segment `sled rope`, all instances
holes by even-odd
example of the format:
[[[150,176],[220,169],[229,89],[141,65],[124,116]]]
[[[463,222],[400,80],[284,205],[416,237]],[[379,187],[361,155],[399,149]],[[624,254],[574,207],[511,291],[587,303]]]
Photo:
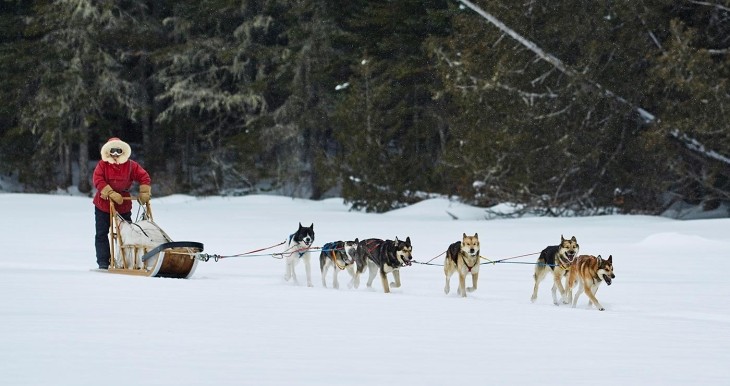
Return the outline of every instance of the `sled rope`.
[[[526,254],[495,260],[491,260],[483,256],[480,256],[481,259],[487,260],[488,261],[479,264],[491,264],[496,265],[496,263],[503,263],[526,264],[544,264],[542,263],[520,262],[506,262],[506,260],[517,259],[515,258],[530,256],[539,254],[541,252],[532,253]],[[435,264],[430,262],[437,257],[442,256],[445,252],[426,262],[413,261],[413,263],[424,265],[443,266],[443,264]],[[551,266],[547,264],[543,265]]]
[[[500,263],[509,264],[523,264],[536,265],[540,265],[552,267],[560,267],[560,265],[558,264],[551,264],[535,262],[501,262],[497,261]]]
[[[486,257],[482,256],[478,256],[482,259],[486,260],[494,265],[495,263],[496,265],[496,262],[491,260]]]
[[[267,255],[256,255],[252,253],[263,251],[285,244],[285,241],[281,241],[283,242],[267,247],[261,248],[246,252],[238,254],[228,255],[224,255],[201,253],[196,253],[195,256],[197,259],[208,262],[212,257],[216,262],[221,259],[228,258],[246,256],[250,257],[257,256],[269,256]]]
[[[423,265],[438,266],[443,266],[443,264],[439,264],[426,262],[421,262],[413,260],[412,263],[417,264]]]
[[[282,259],[285,255],[289,256],[296,253],[304,254],[303,253],[309,250],[320,250],[323,248],[317,247],[308,247],[295,249],[291,251],[287,250],[282,252],[263,254],[255,254],[253,253],[266,250],[280,246],[286,243],[286,241],[267,247],[258,249],[243,253],[231,255],[224,255],[201,253],[193,253],[192,256],[202,261],[208,262],[211,258],[216,262],[222,259],[237,257],[262,257],[267,256],[278,259]]]
[[[497,263],[502,262],[508,260],[514,259],[516,258],[529,256],[536,255],[540,254],[540,252],[534,252],[536,253],[532,253],[520,255],[517,256],[500,259],[494,261],[494,263]]]
[[[425,263],[421,263],[423,264],[427,264],[434,260],[435,259],[446,254],[447,251],[445,251],[440,254],[432,258]]]

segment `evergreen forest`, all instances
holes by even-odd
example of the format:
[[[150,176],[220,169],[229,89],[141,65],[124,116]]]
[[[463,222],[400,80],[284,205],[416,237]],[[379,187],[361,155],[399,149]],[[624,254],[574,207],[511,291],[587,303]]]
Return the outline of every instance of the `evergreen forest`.
[[[730,0],[138,0],[0,0],[0,172],[21,182],[24,192],[46,192],[73,187],[83,193],[92,193],[91,177],[102,143],[114,135],[133,145],[133,157],[152,174],[154,196],[181,193],[200,196],[269,193],[314,199],[341,196],[355,209],[383,212],[441,194],[483,207],[509,202],[540,215],[594,215],[615,207],[624,213],[658,214],[677,201],[712,209],[730,201]]]

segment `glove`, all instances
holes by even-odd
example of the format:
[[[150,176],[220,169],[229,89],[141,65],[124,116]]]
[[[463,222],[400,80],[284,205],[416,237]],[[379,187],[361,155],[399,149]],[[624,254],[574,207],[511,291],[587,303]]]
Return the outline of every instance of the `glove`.
[[[151,187],[152,186],[143,184],[139,186],[139,189],[138,202],[143,205],[149,202],[151,197]]]
[[[107,200],[111,199],[113,201],[117,204],[120,205],[123,203],[123,199],[122,195],[116,192],[108,185],[101,190],[100,194],[101,198]]]

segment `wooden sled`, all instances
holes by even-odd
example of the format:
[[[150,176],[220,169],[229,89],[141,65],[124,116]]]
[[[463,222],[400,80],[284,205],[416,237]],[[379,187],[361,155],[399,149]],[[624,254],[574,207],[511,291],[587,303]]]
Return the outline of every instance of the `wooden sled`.
[[[144,205],[145,211],[143,218],[136,222],[128,222],[116,211],[114,203],[110,200],[110,241],[111,257],[108,272],[112,273],[156,277],[179,278],[188,278],[192,276],[197,265],[196,255],[203,251],[203,243],[187,241],[174,241],[153,221],[151,207],[149,202]],[[128,200],[134,200],[134,197],[124,197]]]

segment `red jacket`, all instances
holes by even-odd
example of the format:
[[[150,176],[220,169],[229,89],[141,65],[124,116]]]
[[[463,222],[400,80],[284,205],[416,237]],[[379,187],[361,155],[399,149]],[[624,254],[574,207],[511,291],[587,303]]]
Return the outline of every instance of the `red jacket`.
[[[128,160],[122,164],[114,164],[103,161],[98,162],[93,174],[93,183],[97,190],[93,200],[94,205],[104,212],[109,213],[110,209],[109,201],[101,198],[100,192],[106,185],[110,185],[112,189],[126,197],[130,196],[129,189],[131,188],[133,181],[147,185],[151,184],[150,176],[144,168],[136,162],[132,160]],[[131,212],[133,203],[129,200],[124,200],[123,204],[119,205],[115,204],[116,210],[120,213],[124,213]]]

